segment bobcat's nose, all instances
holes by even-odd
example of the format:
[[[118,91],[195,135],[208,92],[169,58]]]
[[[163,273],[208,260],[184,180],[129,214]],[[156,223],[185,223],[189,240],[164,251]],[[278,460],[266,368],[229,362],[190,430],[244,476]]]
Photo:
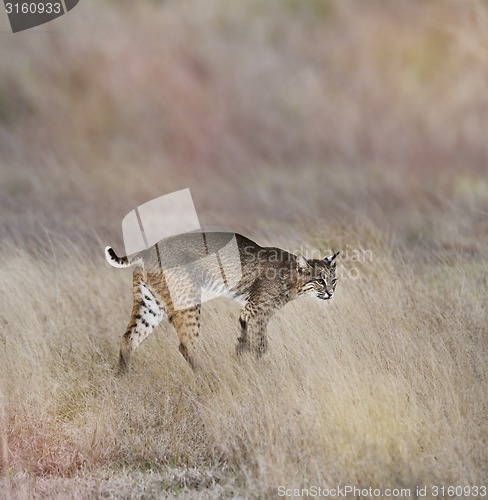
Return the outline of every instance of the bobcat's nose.
[[[318,297],[322,300],[328,300],[332,298],[333,294],[334,293],[331,293],[327,290],[324,291],[324,292],[318,295]]]

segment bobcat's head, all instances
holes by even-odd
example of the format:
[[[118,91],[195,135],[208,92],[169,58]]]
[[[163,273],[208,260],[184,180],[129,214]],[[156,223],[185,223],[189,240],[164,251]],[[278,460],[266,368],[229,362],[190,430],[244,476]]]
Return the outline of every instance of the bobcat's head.
[[[339,251],[333,255],[322,260],[316,259],[307,260],[299,254],[296,258],[297,266],[297,270],[299,278],[298,282],[299,288],[298,295],[310,295],[322,300],[327,300],[332,298],[335,290],[337,281],[336,274],[336,259],[339,254]]]

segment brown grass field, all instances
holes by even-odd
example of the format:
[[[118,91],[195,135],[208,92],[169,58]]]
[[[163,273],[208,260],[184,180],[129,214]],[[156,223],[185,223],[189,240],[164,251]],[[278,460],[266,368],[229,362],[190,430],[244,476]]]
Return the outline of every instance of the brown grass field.
[[[415,498],[415,487],[450,486],[488,486],[488,138],[488,6],[485,1],[329,0],[175,0],[138,2],[82,0],[68,15],[24,34],[9,35],[6,14],[0,9],[0,498],[276,498],[280,487],[295,488],[351,486],[411,489],[402,498]],[[130,374],[116,376],[117,349],[131,308],[131,271],[116,271],[105,262],[102,248],[109,244],[123,254],[121,219],[144,201],[189,186],[202,224],[227,226],[260,242],[295,251],[305,247],[323,252],[342,249],[341,276],[334,300],[325,304],[304,297],[285,307],[269,325],[270,349],[265,359],[235,358],[239,305],[220,299],[205,304],[199,350],[201,370],[194,375],[178,352],[176,333],[165,323],[137,351]]]

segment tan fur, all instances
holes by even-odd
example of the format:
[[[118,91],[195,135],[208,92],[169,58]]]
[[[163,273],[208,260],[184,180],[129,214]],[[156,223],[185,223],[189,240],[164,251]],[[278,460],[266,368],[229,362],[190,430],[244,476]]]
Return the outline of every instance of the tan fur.
[[[241,235],[230,233],[188,233],[163,240],[149,249],[129,258],[118,258],[111,248],[106,249],[107,260],[115,267],[125,267],[136,264],[133,279],[133,308],[127,329],[121,341],[119,366],[123,372],[127,369],[133,352],[165,317],[175,328],[179,338],[179,350],[191,367],[195,369],[195,343],[200,330],[201,289],[214,289],[217,282],[222,283],[222,277],[227,285],[224,266],[228,276],[239,269],[238,279],[231,281],[233,285],[218,290],[244,303],[239,320],[241,332],[236,349],[238,354],[250,350],[260,357],[267,350],[266,328],[274,313],[288,302],[301,295],[310,295],[324,300],[332,297],[336,284],[336,255],[320,260],[309,260],[274,247],[262,247]],[[219,268],[211,265],[208,256],[214,255],[231,240],[237,242],[237,250],[224,265],[219,259]],[[178,307],[175,307],[175,296],[171,296],[168,281],[170,274],[173,283],[177,283]]]

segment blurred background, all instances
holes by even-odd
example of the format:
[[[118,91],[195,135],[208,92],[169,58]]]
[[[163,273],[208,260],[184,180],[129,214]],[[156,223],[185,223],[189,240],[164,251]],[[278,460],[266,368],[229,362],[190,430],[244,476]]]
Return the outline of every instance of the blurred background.
[[[3,238],[31,248],[67,239],[100,255],[100,244],[111,244],[123,251],[120,223],[124,215],[143,202],[181,188],[190,187],[202,224],[222,224],[259,240],[274,235],[321,234],[328,238],[346,228],[356,231],[373,227],[401,249],[414,250],[425,258],[446,249],[462,257],[482,252],[488,236],[488,9],[485,1],[397,1],[269,0],[148,1],[142,2],[84,0],[66,16],[28,32],[11,35],[4,10],[0,14],[0,230]]]
[[[75,498],[76,474],[94,473],[85,497],[134,497],[133,480],[141,483],[141,498],[184,489],[213,488],[214,498],[273,498],[278,484],[337,486],[479,485],[488,478],[487,432],[488,336],[485,305],[488,288],[488,4],[486,0],[83,0],[65,16],[35,29],[12,35],[4,9],[0,10],[0,490],[13,498],[47,498],[49,479],[67,479],[57,498]],[[121,226],[122,217],[144,202],[189,187],[202,225],[223,225],[258,241],[294,251],[303,243],[311,249],[344,250],[339,266],[349,271],[330,305],[307,299],[293,303],[270,323],[270,356],[265,363],[235,362],[234,349],[239,313],[237,304],[210,303],[203,308],[201,353],[203,376],[194,377],[178,351],[176,336],[166,324],[137,351],[133,377],[115,377],[119,341],[131,306],[130,271],[114,271],[103,258],[105,244],[124,254]],[[153,470],[163,474],[158,494],[147,493]],[[347,249],[371,250],[349,266]]]

